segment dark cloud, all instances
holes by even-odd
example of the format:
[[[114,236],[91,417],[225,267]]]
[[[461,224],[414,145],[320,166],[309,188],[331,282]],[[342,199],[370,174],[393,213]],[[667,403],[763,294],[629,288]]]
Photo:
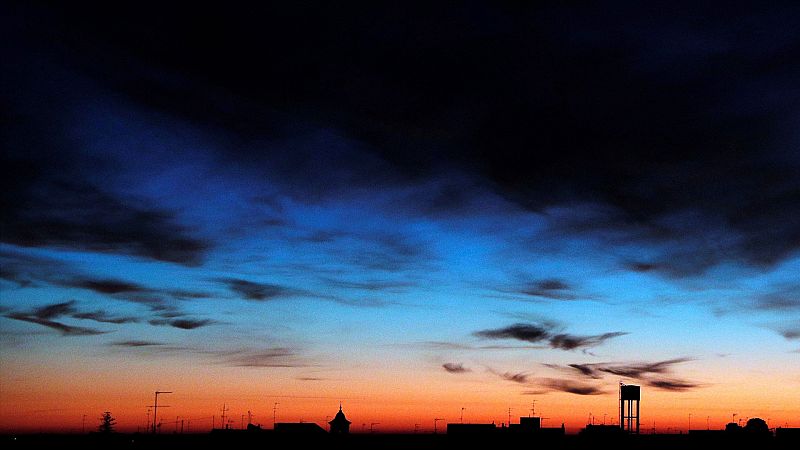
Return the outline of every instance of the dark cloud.
[[[619,376],[639,379],[650,374],[660,374],[667,373],[673,365],[679,364],[694,360],[691,358],[675,358],[672,359],[654,362],[630,363],[624,364],[604,363],[590,365],[594,368],[599,371]]]
[[[194,319],[179,318],[175,319],[152,319],[147,322],[150,324],[156,326],[169,326],[185,330],[190,330],[198,328],[217,323],[216,321],[209,319],[196,320]]]
[[[471,369],[464,367],[463,363],[443,363],[442,366],[444,370],[450,373],[459,374],[464,373],[471,372]]]
[[[192,266],[200,264],[210,244],[198,238],[191,237],[186,227],[178,224],[174,214],[140,204],[136,201],[117,198],[86,183],[57,180],[58,169],[54,168],[52,173],[46,172],[47,166],[36,166],[30,161],[3,158],[7,168],[18,170],[18,177],[9,177],[17,181],[5,183],[8,190],[4,192],[4,230],[0,239],[6,243],[24,247],[51,247],[131,255]]]
[[[535,385],[544,387],[545,391],[558,391],[570,393],[578,395],[598,395],[605,394],[606,392],[595,386],[584,383],[571,380],[547,378],[536,380]],[[532,391],[531,394],[541,393],[540,392]]]
[[[76,312],[75,306],[77,302],[73,300],[71,301],[53,304],[34,309],[29,315],[42,319],[49,319],[58,317]]]
[[[310,365],[301,359],[298,353],[295,349],[282,347],[275,347],[262,350],[253,350],[233,352],[233,354],[227,355],[223,352],[218,353],[224,364],[236,367],[271,368],[294,367],[306,367]]]
[[[294,296],[300,294],[300,291],[282,286],[268,283],[261,283],[235,278],[218,278],[216,281],[223,283],[226,287],[246,300],[261,301],[265,301]]]
[[[162,346],[166,344],[160,342],[140,340],[129,340],[125,341],[118,341],[108,344],[112,346],[127,347],[133,347],[131,348],[143,347]]]
[[[598,335],[580,336],[561,333],[550,337],[549,342],[552,348],[567,350],[573,350],[579,348],[585,348],[597,346],[609,339],[630,334],[625,332],[610,332]]]
[[[661,390],[681,392],[700,387],[700,385],[698,384],[683,380],[671,379],[648,379],[646,381],[647,385]]]
[[[131,299],[144,298],[156,296],[173,298],[180,300],[207,298],[211,295],[205,292],[171,288],[152,288],[136,283],[124,280],[109,278],[93,278],[84,276],[61,279],[52,281],[60,285],[88,290],[102,294],[114,296],[116,298]]]
[[[66,286],[75,287],[89,290],[104,294],[136,293],[145,292],[150,292],[151,290],[138,284],[114,279],[70,279],[61,283]]]
[[[107,331],[101,331],[90,328],[72,326],[52,320],[62,317],[70,317],[75,319],[90,320],[103,323],[116,324],[120,324],[138,322],[138,319],[133,317],[116,317],[109,315],[105,310],[87,311],[80,311],[75,300],[52,304],[36,308],[28,312],[18,312],[6,314],[6,317],[17,320],[35,323],[58,330],[65,335],[86,335],[107,333]]]
[[[519,292],[526,295],[556,300],[573,300],[578,298],[573,289],[568,283],[563,280],[557,279],[545,279],[533,282],[532,282],[520,290]]]
[[[38,324],[58,331],[65,336],[83,336],[104,334],[109,332],[91,328],[67,325],[63,323],[34,316],[17,313],[10,313],[3,316],[11,319]]]
[[[770,292],[759,294],[753,298],[753,305],[757,310],[779,312],[783,312],[800,311],[800,285],[794,284],[790,285],[785,285],[776,287]]]
[[[407,288],[415,286],[415,283],[400,281],[387,281],[375,280],[363,281],[341,280],[326,278],[324,280],[326,284],[339,288],[372,291],[378,291],[401,292]]]
[[[665,271],[669,269],[667,267],[659,266],[658,264],[646,262],[635,261],[631,262],[626,262],[623,266],[631,271],[643,273],[658,271]]]
[[[245,13],[164,6],[156,19],[147,11],[127,6],[121,11],[93,7],[21,8],[15,17],[51,30],[45,35],[14,27],[21,50],[10,55],[12,67],[39,67],[17,61],[31,46],[54,47],[74,68],[142,109],[152,110],[239,138],[293,144],[291,152],[242,148],[226,151],[224,157],[263,166],[302,197],[336,197],[344,190],[405,183],[456,171],[523,209],[544,213],[552,222],[551,233],[593,239],[616,246],[647,246],[654,256],[631,268],[672,276],[696,276],[721,263],[739,263],[759,268],[772,267],[800,249],[800,171],[791,119],[798,94],[790,86],[799,75],[797,33],[785,18],[798,15],[798,5],[770,3],[752,7],[730,7],[723,16],[714,4],[652,10],[636,3],[613,9],[552,4],[503,5],[475,4],[456,10],[439,4],[414,8],[378,3],[365,8],[317,7],[294,3],[262,5]],[[56,193],[51,201],[5,189],[41,214],[13,209],[10,232],[2,235],[13,241],[120,251],[182,262],[197,260],[206,244],[189,236],[170,214],[97,195],[103,210],[116,212],[96,226],[79,214],[72,223],[56,216],[53,205],[88,206],[93,194]],[[432,190],[413,202],[420,211],[461,209],[470,182]],[[20,129],[40,142],[58,134],[57,125]],[[325,135],[326,152],[318,153],[319,144],[297,144],[314,132]],[[332,130],[359,144],[356,151],[340,143],[317,129]],[[387,271],[403,262],[389,258],[372,264]],[[17,86],[27,73],[17,68],[8,76]],[[206,17],[214,17],[216,36],[207,36]],[[356,261],[369,266],[370,256]],[[685,26],[692,20],[704,27]]]
[[[663,390],[678,391],[687,391],[701,386],[701,384],[676,378],[662,376],[670,373],[673,366],[682,363],[692,361],[692,358],[675,358],[673,359],[651,362],[570,364],[566,367],[555,365],[544,365],[553,369],[567,371],[571,373],[577,372],[582,376],[593,379],[601,379],[604,375],[609,374],[616,376],[641,380],[649,386]]]
[[[569,364],[569,368],[570,367],[576,370],[585,376],[596,379],[601,378],[601,376],[598,372],[594,365],[590,364]]]
[[[11,282],[20,287],[31,287],[36,286],[39,281],[52,279],[56,279],[68,270],[65,264],[55,259],[31,255],[23,252],[17,251],[0,250],[0,278]]]
[[[71,317],[78,319],[92,320],[97,322],[114,324],[135,323],[139,322],[139,319],[134,317],[115,317],[103,310],[95,310],[97,311],[85,312],[80,312],[72,314]]]
[[[535,343],[541,342],[547,340],[550,336],[550,328],[545,326],[530,324],[519,323],[507,327],[496,329],[490,329],[479,331],[472,334],[478,337],[492,339],[512,339]]]
[[[439,350],[517,350],[540,349],[550,348],[546,346],[528,345],[486,345],[476,346],[463,344],[459,343],[438,341],[427,341],[411,345],[421,345],[427,348]]]
[[[554,325],[548,324],[540,325],[519,323],[504,328],[484,330],[473,333],[477,337],[492,339],[512,339],[525,341],[533,343],[546,342],[552,349],[572,350],[580,348],[587,348],[597,346],[610,339],[628,334],[624,332],[611,332],[598,335],[581,336],[564,333],[553,333]]]
[[[795,326],[793,327],[787,327],[779,329],[778,332],[785,338],[789,340],[795,340],[800,339],[800,326]]]
[[[195,290],[171,288],[154,288],[130,281],[113,278],[95,277],[79,273],[76,269],[61,261],[53,259],[30,255],[21,251],[0,251],[0,266],[3,272],[1,277],[17,284],[20,288],[31,287],[43,283],[79,289],[83,289],[120,300],[144,305],[155,311],[162,313],[166,311],[177,311],[177,307],[173,300],[191,300],[211,297],[209,293]],[[85,318],[92,319],[92,315],[78,318]]]
[[[505,380],[514,382],[516,383],[525,384],[529,382],[529,374],[522,372],[515,373],[511,372],[502,372],[504,373],[499,372],[489,369],[489,373],[490,372],[500,377]]]

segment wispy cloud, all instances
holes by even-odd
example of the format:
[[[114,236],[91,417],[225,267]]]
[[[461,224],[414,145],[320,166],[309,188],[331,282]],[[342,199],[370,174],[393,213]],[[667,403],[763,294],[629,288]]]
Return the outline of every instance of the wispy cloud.
[[[4,213],[4,230],[1,238],[3,242],[25,247],[50,247],[113,253],[136,256],[191,266],[200,265],[211,243],[192,235],[188,228],[180,224],[173,212],[145,205],[134,200],[121,198],[81,180],[82,175],[70,174],[70,167],[59,166],[56,162],[44,159],[33,161],[37,168],[34,179],[23,176],[17,177],[5,186],[7,193],[16,200],[7,204]],[[7,161],[4,167],[17,167],[26,162],[15,159]]]
[[[139,322],[138,318],[126,316],[127,317],[118,317],[110,316],[105,310],[94,310],[96,311],[74,313],[71,317],[79,319],[91,320],[102,323],[118,324],[133,323]]]
[[[12,313],[10,314],[6,314],[5,317],[16,320],[38,324],[58,331],[65,336],[83,336],[104,334],[109,332],[86,327],[72,326],[59,322],[40,318],[33,316],[29,316],[22,314]]]
[[[640,380],[650,386],[661,390],[684,391],[703,386],[701,384],[677,378],[663,376],[670,374],[673,366],[695,360],[691,358],[683,357],[653,362],[609,363],[571,364],[564,366],[545,364],[546,367],[571,373],[576,372],[582,376],[592,379],[600,379],[607,375],[629,378]]]
[[[517,383],[524,384],[528,383],[530,375],[524,372],[499,372],[491,368],[487,368],[487,371],[505,380]]]
[[[784,327],[777,330],[779,334],[788,340],[795,340],[800,339],[800,326],[793,326],[789,327]]]
[[[300,295],[302,291],[274,284],[255,282],[243,279],[226,277],[227,278],[218,278],[215,280],[222,283],[230,290],[246,300],[257,301],[266,301]]]
[[[666,373],[675,365],[691,361],[694,359],[685,357],[653,362],[628,363],[624,364],[610,364],[604,363],[592,365],[599,371],[619,376],[639,379],[646,375],[653,374],[661,374]]]
[[[597,335],[592,335],[584,336],[565,334],[561,333],[550,337],[549,342],[553,348],[565,350],[572,350],[580,348],[585,348],[598,346],[607,340],[629,334],[626,332],[610,332]]]
[[[216,321],[209,319],[198,319],[200,320],[193,319],[180,318],[176,319],[152,319],[148,321],[149,324],[157,326],[168,326],[185,330],[191,330],[217,323]]]
[[[276,368],[307,367],[311,365],[308,362],[301,359],[299,355],[295,349],[284,347],[274,347],[272,348],[257,350],[243,350],[227,353],[223,351],[217,352],[216,356],[220,359],[220,363],[236,367],[265,368]]]
[[[565,392],[583,396],[590,395],[601,395],[607,392],[596,386],[572,380],[549,378],[542,378],[535,381],[533,384],[543,389],[539,390],[526,391],[525,394],[532,395],[538,395],[544,392],[555,391]]]
[[[574,291],[573,287],[564,280],[555,278],[551,278],[530,282],[517,292],[530,296],[556,300],[574,300],[579,297]]]
[[[447,372],[455,374],[459,374],[471,372],[471,370],[463,365],[463,363],[443,363],[442,368]]]
[[[379,280],[357,281],[328,278],[324,278],[323,281],[327,284],[334,287],[346,289],[374,291],[402,292],[408,288],[415,286],[415,283],[403,281],[385,281]]]
[[[473,333],[477,337],[492,339],[508,339],[519,340],[534,343],[546,342],[551,349],[572,350],[597,346],[610,339],[628,334],[625,332],[611,332],[598,335],[576,335],[564,333],[553,333],[555,326],[550,324],[531,324],[520,323],[501,328],[484,330]]]
[[[77,319],[92,320],[97,322],[117,324],[128,323],[137,321],[137,319],[129,317],[112,317],[106,312],[102,310],[87,312],[82,312],[77,309],[77,303],[74,299],[69,301],[52,304],[39,307],[27,312],[12,312],[5,314],[6,318],[38,324],[59,331],[62,335],[69,336],[94,335],[107,333],[110,331],[104,331],[86,327],[74,326],[55,320],[61,317],[69,317]]]
[[[519,323],[507,327],[496,329],[490,329],[474,332],[474,336],[491,339],[511,339],[520,340],[533,343],[537,343],[548,339],[550,335],[550,328],[540,325]]]
[[[118,341],[108,344],[112,346],[125,347],[133,347],[131,348],[143,347],[162,346],[167,344],[161,342],[140,340],[128,340],[124,341]]]
[[[681,392],[700,387],[700,384],[678,379],[648,379],[646,381],[647,385],[663,390]]]
[[[776,287],[773,291],[760,294],[754,297],[752,304],[755,309],[763,311],[774,312],[800,312],[800,284],[793,284]]]

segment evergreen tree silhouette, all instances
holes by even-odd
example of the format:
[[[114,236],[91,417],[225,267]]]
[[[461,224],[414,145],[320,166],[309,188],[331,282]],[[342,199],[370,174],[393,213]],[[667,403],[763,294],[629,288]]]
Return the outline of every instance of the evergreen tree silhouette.
[[[103,413],[101,419],[101,423],[98,428],[99,433],[110,433],[114,432],[114,427],[116,420],[109,411]]]

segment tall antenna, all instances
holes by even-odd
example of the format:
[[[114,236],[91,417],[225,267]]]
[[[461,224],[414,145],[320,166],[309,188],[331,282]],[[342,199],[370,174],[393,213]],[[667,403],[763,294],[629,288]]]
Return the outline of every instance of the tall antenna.
[[[273,406],[273,429],[274,429],[276,421],[276,416],[277,406],[280,404],[277,402],[275,402]]]
[[[463,418],[464,412],[466,408],[464,407],[462,407],[461,410],[460,422],[463,424]]]
[[[437,425],[438,421],[443,421],[447,419],[441,418],[435,418],[434,421],[434,434],[437,434]]]
[[[509,407],[508,410],[508,421],[507,423],[510,428],[511,422],[511,414],[512,408]]]
[[[531,416],[534,417],[535,417],[535,404],[536,400],[534,400],[532,401]]]
[[[159,394],[170,394],[173,392],[171,391],[155,391],[155,399],[153,407],[153,429],[152,431],[154,435],[156,433],[157,425],[156,427],[157,420],[158,398]],[[162,405],[162,408],[166,407],[170,407],[167,405]]]
[[[225,419],[226,417],[226,412],[230,409],[226,408],[226,404],[224,402],[223,407],[221,410],[222,428],[224,429],[228,428],[228,427],[227,423]]]
[[[82,419],[82,433],[86,434],[85,433],[85,426],[86,414],[83,414]]]

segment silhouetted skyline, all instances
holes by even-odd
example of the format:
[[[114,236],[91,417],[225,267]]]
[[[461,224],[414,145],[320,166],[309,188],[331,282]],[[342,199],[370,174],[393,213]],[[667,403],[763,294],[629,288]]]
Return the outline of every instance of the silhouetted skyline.
[[[337,412],[322,405],[345,403],[352,430],[409,431],[460,422],[491,424],[525,416],[534,399],[547,428],[563,423],[574,434],[593,417],[617,417],[619,382],[642,386],[641,428],[687,429],[690,421],[722,430],[733,414],[800,426],[800,158],[796,121],[800,72],[800,4],[782,2],[633,4],[496,4],[492,2],[367,4],[287,2],[237,6],[4,2],[0,9],[2,40],[2,213],[0,229],[0,430],[64,432],[86,428],[84,417],[112,411],[119,431],[132,432],[158,418],[210,427],[223,406],[241,427],[249,413],[260,424],[314,422],[325,428]],[[156,413],[151,393],[168,390]]]

